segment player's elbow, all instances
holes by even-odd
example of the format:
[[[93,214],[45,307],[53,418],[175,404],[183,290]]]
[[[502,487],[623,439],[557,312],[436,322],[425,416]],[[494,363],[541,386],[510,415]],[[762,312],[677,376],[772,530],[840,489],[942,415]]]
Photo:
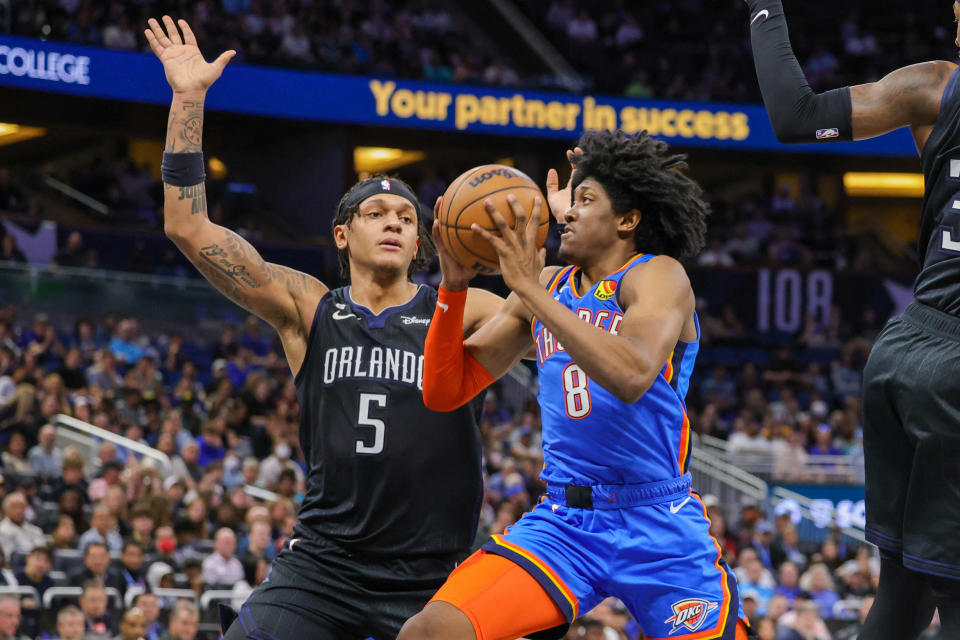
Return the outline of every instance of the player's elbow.
[[[617,399],[626,404],[635,404],[647,391],[652,386],[653,380],[642,374],[635,374],[627,380],[616,390],[613,393]]]
[[[460,407],[462,403],[457,405],[454,394],[447,393],[443,390],[435,388],[433,386],[425,384],[423,388],[423,401],[426,408],[432,411],[441,412],[450,412]]]

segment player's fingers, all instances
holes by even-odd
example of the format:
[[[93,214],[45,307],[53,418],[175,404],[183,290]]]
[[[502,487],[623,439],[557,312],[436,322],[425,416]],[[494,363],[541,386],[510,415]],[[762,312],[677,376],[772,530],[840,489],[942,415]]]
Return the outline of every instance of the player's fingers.
[[[222,72],[225,67],[229,62],[236,54],[236,50],[228,50],[223,53],[215,60],[213,64]]]
[[[502,214],[497,209],[491,200],[487,199],[484,203],[485,209],[492,220],[499,230],[502,237],[510,228]]]
[[[442,204],[442,196],[438,196],[433,207],[434,217],[435,222],[438,219]]]
[[[514,224],[513,228],[515,232],[522,233],[526,226],[527,220],[527,214],[520,203],[513,194],[508,194],[507,199],[512,212],[514,216]]]
[[[161,48],[165,48],[172,45],[170,40],[164,32],[159,22],[154,18],[149,18],[148,24],[155,38],[158,42]]]
[[[439,221],[435,220],[432,226],[431,233],[434,243],[439,249],[443,248],[442,237]]]
[[[506,248],[502,238],[493,234],[479,226],[478,224],[474,223],[471,226],[472,231],[486,240],[494,247],[498,254],[502,254]]]
[[[546,180],[546,186],[548,194],[551,194],[559,190],[559,178],[558,173],[555,169],[551,168],[548,172]]]
[[[178,19],[177,23],[180,27],[183,33],[183,37],[185,44],[197,46],[197,41],[195,36],[186,20],[182,19]]]
[[[541,196],[536,196],[534,202],[529,219],[526,222],[525,232],[527,240],[532,244],[535,242],[539,229],[543,202]]]
[[[172,18],[165,14],[162,19],[164,25],[169,39],[175,45],[182,45],[182,40],[180,34]]]
[[[146,29],[144,33],[149,44],[153,52],[159,57],[163,49],[156,37],[151,29]]]

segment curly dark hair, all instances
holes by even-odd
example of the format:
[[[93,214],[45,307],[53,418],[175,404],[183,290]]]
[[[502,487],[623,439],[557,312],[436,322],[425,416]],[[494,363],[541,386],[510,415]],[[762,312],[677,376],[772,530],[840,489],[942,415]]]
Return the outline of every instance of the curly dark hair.
[[[709,205],[702,198],[702,188],[682,171],[687,170],[686,155],[671,154],[667,143],[651,138],[645,130],[633,136],[620,131],[588,131],[580,139],[578,145],[584,152],[573,160],[577,167],[573,175],[572,186],[574,190],[587,177],[593,178],[603,186],[610,198],[615,214],[625,214],[635,209],[641,211],[642,217],[635,230],[635,242],[638,251],[667,255],[677,259],[696,256],[704,245]]]
[[[418,215],[418,235],[420,243],[418,251],[408,269],[408,279],[416,272],[428,267],[436,255],[436,248],[433,242],[430,230],[424,223],[422,214],[423,208],[419,201],[416,204]],[[338,204],[332,223],[332,229],[340,225],[350,225],[359,208],[359,202],[350,207],[343,207],[357,189],[371,182],[386,179],[399,183],[414,193],[413,188],[405,182],[396,177],[383,174],[377,174],[358,182],[345,193]],[[350,280],[349,254],[347,250],[338,250],[338,261],[340,274],[348,283]]]

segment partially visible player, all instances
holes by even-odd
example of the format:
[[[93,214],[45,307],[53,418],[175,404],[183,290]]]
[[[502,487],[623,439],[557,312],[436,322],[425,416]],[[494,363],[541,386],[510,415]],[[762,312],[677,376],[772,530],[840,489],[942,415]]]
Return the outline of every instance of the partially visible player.
[[[916,638],[928,625],[937,607],[946,637],[960,638],[960,476],[960,387],[956,373],[960,372],[960,102],[960,72],[954,62],[932,61],[900,68],[876,82],[814,94],[792,50],[781,0],[749,0],[752,44],[760,88],[777,137],[788,144],[868,139],[908,125],[911,129],[925,176],[925,193],[919,238],[920,272],[914,284],[915,301],[901,316],[890,319],[874,346],[863,375],[863,395],[867,539],[881,549],[881,573],[877,596],[860,638]],[[953,2],[954,23],[960,19],[960,4]],[[955,41],[960,47],[960,27]]]
[[[684,157],[671,154],[666,144],[643,134],[632,137],[612,132],[589,132],[571,156],[575,168],[569,188],[559,191],[555,173],[547,181],[552,207],[562,231],[560,257],[575,266],[543,269],[543,253],[535,245],[540,203],[529,213],[510,200],[517,223],[512,229],[489,203],[487,208],[503,238],[475,228],[497,249],[503,278],[513,292],[493,320],[464,342],[461,321],[471,272],[454,263],[440,244],[443,278],[438,306],[427,339],[423,394],[428,407],[450,411],[473,398],[487,382],[502,375],[533,347],[537,356],[547,494],[542,502],[458,567],[423,612],[407,622],[398,640],[560,638],[572,620],[610,595],[622,599],[650,638],[747,638],[736,580],[710,533],[705,507],[691,487],[689,468],[690,432],[684,401],[700,338],[692,288],[679,258],[696,255],[703,245],[708,208],[697,185],[684,174]]]
[[[300,441],[308,463],[307,489],[294,535],[276,559],[269,579],[255,590],[225,634],[226,640],[276,638],[287,640],[394,639],[405,619],[419,611],[470,547],[476,530],[482,494],[478,404],[447,414],[426,410],[420,392],[424,341],[438,299],[433,289],[410,282],[409,275],[433,257],[416,196],[404,182],[384,177],[361,181],[343,196],[334,219],[334,237],[350,286],[332,290],[312,277],[280,265],[266,263],[246,239],[208,220],[201,149],[205,91],[220,75],[233,53],[224,53],[213,63],[205,62],[187,23],[163,16],[164,27],[151,18],[146,36],[162,64],[173,93],[163,165],[165,231],[187,258],[226,296],[270,323],[277,330],[295,380],[301,411]],[[463,335],[479,328],[503,303],[499,296],[471,289]]]

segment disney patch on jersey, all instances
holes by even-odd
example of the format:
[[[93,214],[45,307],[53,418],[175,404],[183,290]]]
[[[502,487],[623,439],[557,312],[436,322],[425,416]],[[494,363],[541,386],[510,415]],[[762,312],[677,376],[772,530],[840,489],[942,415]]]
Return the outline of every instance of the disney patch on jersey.
[[[665,623],[673,622],[673,627],[670,632],[671,635],[681,629],[685,629],[689,632],[695,632],[702,626],[706,619],[708,613],[718,607],[718,602],[711,602],[701,599],[684,599],[671,605],[674,615],[665,620]]]
[[[838,128],[829,128],[827,129],[818,129],[816,132],[816,139],[821,140],[819,139],[839,138],[839,132]]]
[[[617,281],[613,280],[602,280],[597,286],[593,295],[599,300],[604,301],[608,300],[615,295],[617,286]]]

